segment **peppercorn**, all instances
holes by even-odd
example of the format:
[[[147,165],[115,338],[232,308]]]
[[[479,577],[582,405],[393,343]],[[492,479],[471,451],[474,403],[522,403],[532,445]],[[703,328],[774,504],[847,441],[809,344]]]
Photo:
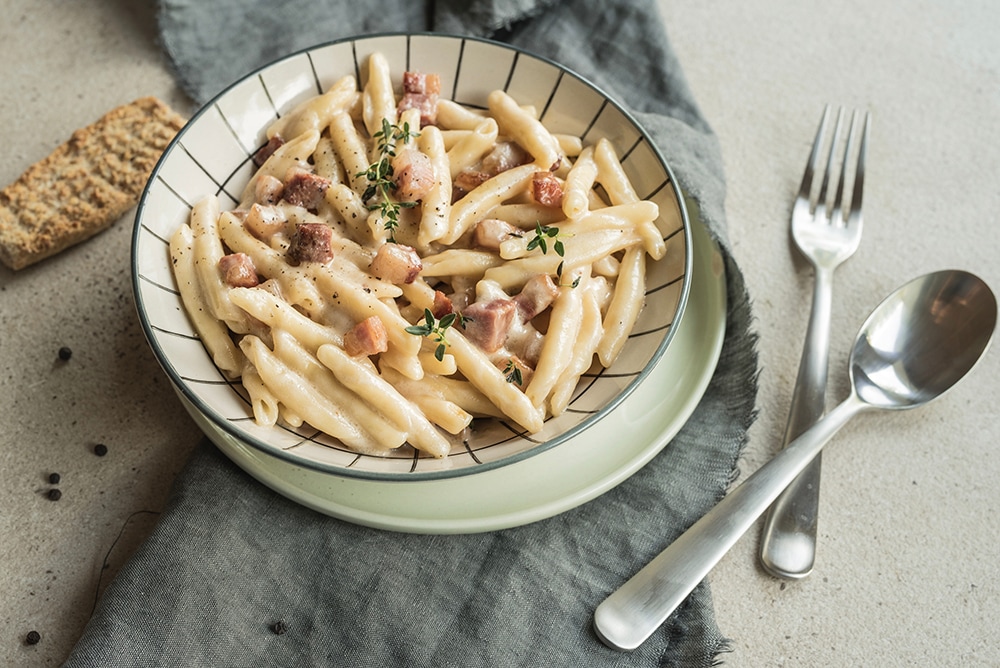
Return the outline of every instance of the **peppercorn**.
[[[64,346],[59,349],[58,354],[60,360],[64,361],[68,361],[71,357],[73,353],[72,352],[71,348],[67,347],[68,346]]]
[[[282,635],[286,633],[288,629],[287,624],[282,620],[280,620],[272,625],[271,630],[277,635]]]
[[[60,474],[53,472],[48,476],[48,480],[50,484],[57,484],[60,482],[61,478]]]
[[[58,501],[62,495],[61,491],[57,488],[53,488],[49,490],[47,495],[50,500],[54,501]]]
[[[106,445],[102,443],[98,443],[93,447],[94,454],[100,457],[104,456],[108,453],[108,449]]]
[[[34,645],[41,641],[41,636],[37,631],[33,630],[26,634],[25,643],[29,645]]]

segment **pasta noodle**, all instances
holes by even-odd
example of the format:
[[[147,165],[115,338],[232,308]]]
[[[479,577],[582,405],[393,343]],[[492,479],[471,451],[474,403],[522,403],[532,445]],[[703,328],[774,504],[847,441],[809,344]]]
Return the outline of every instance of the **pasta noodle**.
[[[665,253],[658,205],[640,199],[607,138],[586,145],[580,137],[551,133],[533,112],[503,91],[491,92],[484,111],[439,98],[433,75],[406,73],[402,98],[386,59],[379,53],[370,55],[362,87],[348,75],[267,127],[267,150],[235,209],[223,212],[214,196],[199,202],[170,240],[170,254],[183,306],[217,368],[228,378],[241,378],[258,425],[311,426],[358,452],[382,456],[406,443],[430,457],[446,457],[477,418],[503,420],[530,434],[540,432],[547,417],[563,414],[581,377],[595,365],[611,366],[623,347],[644,305],[647,257],[658,261]]]
[[[238,348],[230,338],[225,324],[210,313],[205,296],[199,282],[195,268],[194,237],[192,230],[188,225],[181,225],[170,240],[170,252],[173,269],[184,307],[201,339],[217,367],[229,378],[238,377],[242,368],[243,357]]]
[[[580,330],[574,345],[572,356],[552,392],[550,399],[550,408],[553,415],[561,415],[569,405],[574,390],[581,376],[591,367],[594,354],[596,353],[604,331],[601,312],[602,304],[598,288],[599,282],[592,279],[581,283],[582,297]]]
[[[448,153],[445,151],[444,142],[440,132],[436,127],[430,126],[421,130],[418,142],[419,149],[429,157],[434,173],[434,183],[425,196],[421,205],[421,215],[418,236],[418,244],[423,248],[428,248],[430,244],[442,238],[449,230],[449,212],[452,190],[452,178]]]
[[[504,92],[497,90],[489,94],[488,99],[489,110],[494,115],[501,130],[534,157],[537,165],[544,169],[555,169],[560,163],[562,155],[558,140],[529,112],[521,108],[514,99]]]
[[[384,56],[379,53],[373,53],[369,59],[369,78],[362,94],[364,123],[370,136],[374,136],[382,127],[383,120],[387,120],[391,124],[395,124],[397,118],[396,109],[396,103],[388,63]]]
[[[499,129],[496,121],[488,117],[471,132],[465,135],[447,151],[450,175],[453,178],[476,164],[495,146]]]

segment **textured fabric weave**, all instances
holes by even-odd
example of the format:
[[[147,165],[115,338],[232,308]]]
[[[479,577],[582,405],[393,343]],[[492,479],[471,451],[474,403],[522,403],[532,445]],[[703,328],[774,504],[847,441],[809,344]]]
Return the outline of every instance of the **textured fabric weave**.
[[[722,358],[705,397],[686,426],[650,464],[606,495],[559,516],[516,529],[460,536],[409,535],[358,527],[305,509],[259,485],[206,442],[184,469],[156,529],[109,587],[67,666],[493,666],[712,666],[728,646],[714,620],[710,593],[704,582],[651,639],[631,654],[608,650],[595,636],[591,623],[594,607],[725,494],[754,416],[756,362],[749,304],[741,274],[725,245],[724,184],[719,145],[691,96],[652,0],[491,1],[293,0],[287,2],[163,0],[160,10],[161,40],[182,85],[197,102],[205,102],[242,74],[287,53],[340,37],[384,31],[437,31],[500,39],[560,62],[588,78],[623,103],[642,122],[670,161],[684,189],[698,201],[705,222],[722,244],[728,275],[729,312]]]

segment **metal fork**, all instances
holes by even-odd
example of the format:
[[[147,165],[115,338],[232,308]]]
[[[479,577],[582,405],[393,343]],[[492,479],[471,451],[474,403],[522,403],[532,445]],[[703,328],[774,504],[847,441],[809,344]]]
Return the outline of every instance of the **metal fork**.
[[[824,414],[829,350],[833,278],[834,270],[857,250],[862,234],[862,194],[871,114],[864,114],[848,214],[844,217],[844,196],[850,158],[857,140],[858,110],[852,114],[849,133],[839,168],[836,163],[844,110],[839,108],[817,199],[812,198],[813,184],[826,140],[831,111],[828,105],[823,114],[792,214],[791,231],[799,250],[813,264],[815,281],[812,307],[784,439],[783,447],[817,421]],[[813,570],[815,559],[821,460],[818,455],[772,505],[765,519],[760,547],[760,561],[765,570],[778,577],[794,579],[805,577]],[[831,210],[828,189],[835,170],[840,172]]]

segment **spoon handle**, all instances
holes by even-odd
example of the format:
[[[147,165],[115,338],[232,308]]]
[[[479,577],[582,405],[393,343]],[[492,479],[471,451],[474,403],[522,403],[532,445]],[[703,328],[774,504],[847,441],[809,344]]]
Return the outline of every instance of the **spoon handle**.
[[[824,446],[851,417],[867,406],[853,394],[733,490],[662,552],[596,608],[594,616],[595,629],[604,643],[613,648],[628,650],[636,648],[656,630],[781,493],[821,450]]]

